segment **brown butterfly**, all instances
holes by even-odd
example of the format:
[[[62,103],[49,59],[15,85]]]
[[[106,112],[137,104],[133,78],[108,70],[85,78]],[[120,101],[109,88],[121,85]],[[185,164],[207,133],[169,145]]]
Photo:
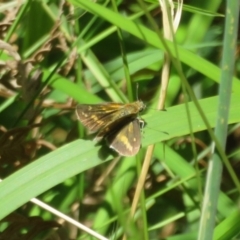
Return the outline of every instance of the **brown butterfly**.
[[[141,101],[137,101],[135,102],[126,104],[118,103],[90,104],[82,104],[78,105],[76,109],[76,113],[79,119],[84,126],[91,132],[98,132],[95,140],[99,141],[104,138],[106,139],[110,147],[116,151],[123,156],[132,156],[138,153],[141,145],[141,129],[144,122],[138,118],[138,114],[145,109],[145,104]]]

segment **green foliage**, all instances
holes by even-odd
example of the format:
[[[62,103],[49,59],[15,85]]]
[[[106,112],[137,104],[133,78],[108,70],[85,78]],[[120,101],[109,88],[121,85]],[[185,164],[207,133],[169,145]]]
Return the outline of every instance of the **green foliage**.
[[[11,239],[11,227],[15,227],[15,238],[45,239],[56,236],[66,239],[96,239],[73,226],[57,224],[57,219],[53,214],[28,201],[35,197],[46,203],[110,239],[122,239],[123,234],[127,234],[127,239],[184,239],[197,240],[200,216],[204,216],[201,207],[206,196],[204,192],[208,162],[211,157],[212,138],[203,119],[203,113],[213,129],[216,125],[219,82],[224,20],[221,10],[225,8],[221,1],[202,1],[194,2],[195,6],[184,6],[180,25],[176,37],[176,44],[162,39],[158,2],[148,0],[144,11],[138,2],[117,1],[118,13],[110,3],[95,2],[83,0],[64,2],[63,1],[26,1],[17,12],[18,5],[11,5],[12,11],[7,11],[9,2],[2,4],[0,17],[2,26],[1,54],[0,105],[0,176],[3,180],[0,184],[0,238]],[[128,96],[135,96],[146,103],[147,109],[140,116],[146,123],[142,133],[142,148],[136,157],[115,159],[116,153],[109,149],[103,140],[99,145],[91,140],[95,137],[87,135],[75,115],[75,106],[80,103],[128,102]],[[234,177],[225,166],[219,182],[221,186],[215,218],[214,239],[236,239],[239,233],[238,222],[239,216],[237,204],[239,193],[233,181]],[[229,131],[225,154],[229,156],[229,164],[237,174],[239,165],[239,156],[240,88],[239,79],[233,76],[231,103],[227,120]],[[146,149],[151,143],[156,145],[140,206],[133,222],[129,219],[129,212],[138,177],[138,164],[143,162]],[[166,102],[166,111],[156,111],[160,86],[160,76],[165,50],[171,54],[172,66]],[[177,61],[181,62],[184,74],[201,108],[196,107],[190,93],[187,97],[182,90],[183,81]],[[126,81],[122,52],[126,59],[133,90],[129,95]],[[153,26],[146,17],[146,8],[158,26]],[[235,71],[237,77],[240,65],[236,65]],[[121,52],[120,41],[125,50]],[[122,35],[116,33],[120,28]],[[204,110],[202,115],[198,109]]]

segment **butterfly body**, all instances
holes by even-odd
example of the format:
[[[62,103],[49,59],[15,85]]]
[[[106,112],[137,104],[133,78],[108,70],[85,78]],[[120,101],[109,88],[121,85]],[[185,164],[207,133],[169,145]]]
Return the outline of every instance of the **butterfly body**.
[[[140,122],[143,121],[138,118],[138,114],[145,109],[145,104],[141,101],[137,101],[135,102],[126,104],[118,103],[90,104],[81,104],[77,106],[76,112],[79,119],[86,128],[91,132],[98,132],[97,136],[94,139],[98,141],[105,138],[110,146],[122,156],[133,156],[139,151],[141,143],[141,135]]]

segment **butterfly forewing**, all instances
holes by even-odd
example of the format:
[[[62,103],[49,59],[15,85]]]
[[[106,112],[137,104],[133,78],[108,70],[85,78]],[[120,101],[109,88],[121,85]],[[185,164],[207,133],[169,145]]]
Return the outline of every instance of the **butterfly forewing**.
[[[103,127],[108,123],[109,124],[111,123],[118,118],[117,112],[122,108],[123,104],[111,103],[107,103],[105,104],[95,104],[97,105],[91,104],[93,105],[87,104],[81,104],[77,106],[76,113],[79,119],[85,127],[87,127],[90,131],[91,132],[95,132],[102,128]]]

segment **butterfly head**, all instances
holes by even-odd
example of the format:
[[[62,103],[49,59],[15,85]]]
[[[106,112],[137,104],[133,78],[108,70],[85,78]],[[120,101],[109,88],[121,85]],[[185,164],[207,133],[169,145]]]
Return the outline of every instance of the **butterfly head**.
[[[140,100],[139,100],[135,102],[137,106],[138,110],[138,112],[142,112],[146,107],[146,105]]]

